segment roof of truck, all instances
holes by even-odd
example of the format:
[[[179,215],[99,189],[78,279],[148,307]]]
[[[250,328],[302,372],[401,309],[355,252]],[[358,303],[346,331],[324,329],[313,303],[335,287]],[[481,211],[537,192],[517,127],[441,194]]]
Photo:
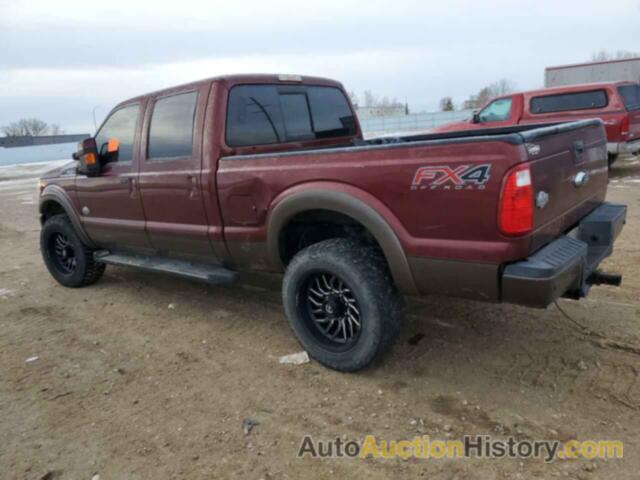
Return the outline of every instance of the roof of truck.
[[[117,106],[130,103],[152,95],[155,96],[181,89],[192,87],[196,88],[209,83],[216,82],[224,85],[229,88],[237,84],[268,83],[277,83],[293,85],[300,84],[312,84],[337,87],[343,87],[340,82],[328,78],[287,74],[232,74],[206,78],[183,84],[171,86],[163,89],[139,95],[120,102]]]
[[[587,83],[544,88],[509,93],[497,96],[492,99],[510,97],[516,95],[524,95],[528,97],[538,95],[550,95],[570,92],[583,91],[590,91],[610,87],[615,87],[623,85],[636,84],[638,82],[628,81],[611,81],[607,82]]]
[[[520,93],[533,94],[540,94],[559,93],[577,91],[583,91],[592,90],[609,87],[615,87],[626,84],[632,84],[638,82],[626,81],[610,81],[608,82],[586,83],[553,87],[527,91]]]

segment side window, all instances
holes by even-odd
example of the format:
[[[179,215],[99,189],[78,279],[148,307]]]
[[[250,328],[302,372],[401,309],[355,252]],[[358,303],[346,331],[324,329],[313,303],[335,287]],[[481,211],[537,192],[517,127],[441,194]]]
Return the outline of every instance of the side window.
[[[294,141],[351,136],[356,133],[356,124],[354,116],[343,92],[338,88],[317,86],[241,85],[232,88],[229,96],[226,131],[226,141],[229,146],[250,146],[274,144]]]
[[[96,142],[99,149],[111,138],[116,138],[119,142],[118,162],[130,162],[133,158],[134,138],[137,121],[140,108],[138,104],[122,107],[111,114],[96,135]]]
[[[197,98],[197,91],[169,96],[157,99],[154,106],[150,124],[147,157],[151,159],[163,158],[188,157],[192,155],[194,122]]]
[[[587,109],[604,108],[608,103],[608,99],[604,90],[594,90],[596,91],[581,92],[553,95],[535,97],[531,99],[530,106],[531,113],[538,114]]]
[[[511,111],[512,103],[512,98],[501,98],[493,101],[479,113],[480,121],[483,123],[502,121],[508,120]]]
[[[343,136],[351,136],[356,134],[356,122],[352,111],[343,93],[338,88],[322,87],[308,87],[308,96],[313,118],[314,127],[316,138],[329,138]]]

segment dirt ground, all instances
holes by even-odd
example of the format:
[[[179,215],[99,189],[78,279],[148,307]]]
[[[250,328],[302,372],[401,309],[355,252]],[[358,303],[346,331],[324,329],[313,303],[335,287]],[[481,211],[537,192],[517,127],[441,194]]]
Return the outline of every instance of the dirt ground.
[[[595,287],[588,299],[577,302],[562,299],[559,304],[572,320],[567,319],[554,305],[544,311],[435,297],[410,300],[402,335],[390,354],[373,368],[357,374],[338,374],[313,362],[298,366],[280,365],[277,358],[300,350],[284,319],[277,278],[252,277],[237,286],[217,287],[110,266],[102,280],[93,287],[77,290],[61,288],[48,274],[39,255],[34,179],[22,178],[0,183],[0,479],[123,479],[216,478],[373,478],[484,479],[637,479],[640,461],[640,159],[622,159],[614,171],[608,199],[629,204],[628,222],[605,269],[624,273],[623,287]],[[328,441],[338,436],[359,441],[371,433],[382,439],[409,439],[425,433],[437,438],[458,438],[465,434],[515,435],[532,439],[615,439],[624,441],[624,459],[555,461],[467,459],[463,460],[299,459],[296,455],[304,434]],[[246,436],[241,425],[246,417],[259,423]]]

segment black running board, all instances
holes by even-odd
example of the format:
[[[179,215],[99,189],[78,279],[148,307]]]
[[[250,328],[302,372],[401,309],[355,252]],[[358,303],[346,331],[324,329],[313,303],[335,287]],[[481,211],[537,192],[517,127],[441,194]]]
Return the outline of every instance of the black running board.
[[[238,278],[238,272],[214,265],[195,263],[183,260],[173,259],[162,257],[138,255],[123,253],[113,253],[106,250],[101,250],[94,253],[94,260],[102,263],[120,266],[133,267],[149,271],[163,273],[212,284],[229,284],[235,282]]]

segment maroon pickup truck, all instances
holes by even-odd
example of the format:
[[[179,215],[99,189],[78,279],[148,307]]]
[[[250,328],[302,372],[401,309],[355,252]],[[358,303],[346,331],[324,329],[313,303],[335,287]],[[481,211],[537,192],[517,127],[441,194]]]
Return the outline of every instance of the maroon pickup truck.
[[[283,306],[297,339],[312,357],[329,367],[346,372],[361,369],[391,345],[401,326],[402,295],[440,294],[543,308],[561,296],[583,298],[594,283],[619,284],[621,276],[598,271],[598,264],[609,255],[626,218],[626,206],[604,202],[608,182],[606,137],[601,120],[586,120],[542,127],[526,125],[363,141],[360,127],[342,84],[322,78],[268,75],[241,75],[209,79],[133,98],[115,106],[95,136],[82,142],[72,164],[40,179],[41,251],[51,275],[64,286],[81,287],[97,281],[108,264],[131,266],[217,284],[235,282],[242,271],[283,272]]]
[[[505,95],[492,100],[469,120],[447,124],[434,128],[432,132],[437,133],[524,124],[536,124],[565,122],[591,118],[598,118],[602,120],[606,131],[609,164],[613,164],[620,154],[637,154],[640,150],[640,84],[635,82],[619,81],[565,86]]]

